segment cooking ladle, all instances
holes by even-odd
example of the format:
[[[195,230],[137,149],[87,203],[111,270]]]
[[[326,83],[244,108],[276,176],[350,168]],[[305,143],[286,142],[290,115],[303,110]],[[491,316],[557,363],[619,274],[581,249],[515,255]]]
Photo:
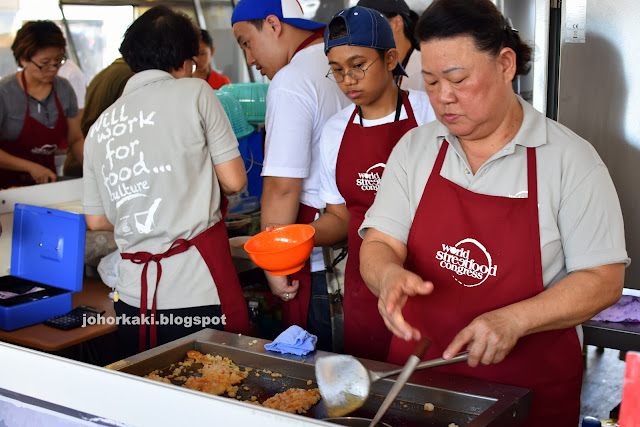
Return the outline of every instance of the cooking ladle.
[[[330,417],[339,417],[349,413],[361,407],[370,394],[371,383],[390,376],[400,374],[405,368],[401,368],[382,372],[369,370],[355,357],[348,355],[330,355],[318,359],[315,364],[315,371],[317,383],[325,406]],[[440,358],[418,363],[412,371],[462,362],[468,360],[468,352],[463,352],[447,360]],[[421,341],[407,363],[414,361],[416,356],[420,360],[426,351],[430,341]]]

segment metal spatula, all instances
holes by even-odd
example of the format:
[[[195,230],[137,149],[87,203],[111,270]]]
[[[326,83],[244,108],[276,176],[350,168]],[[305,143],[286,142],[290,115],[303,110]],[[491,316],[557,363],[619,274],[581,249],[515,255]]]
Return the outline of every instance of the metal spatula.
[[[382,372],[371,371],[364,367],[355,357],[347,355],[333,355],[320,358],[315,363],[316,380],[326,408],[330,417],[340,417],[361,407],[369,396],[371,383],[390,376],[400,374],[405,368]],[[468,353],[461,353],[449,360],[439,359],[418,363],[430,344],[430,340],[426,339],[419,344],[413,354],[409,359],[413,365],[410,372],[414,370],[446,365],[467,360]]]

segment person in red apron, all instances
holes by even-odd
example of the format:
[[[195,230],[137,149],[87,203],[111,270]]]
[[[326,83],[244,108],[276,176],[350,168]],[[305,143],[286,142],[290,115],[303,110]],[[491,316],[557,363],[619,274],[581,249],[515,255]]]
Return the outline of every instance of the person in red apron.
[[[79,126],[78,108],[72,88],[66,80],[56,77],[58,70],[65,60],[65,39],[56,24],[50,21],[29,21],[18,31],[12,47],[17,62],[23,69],[14,75],[6,76],[0,83],[0,188],[29,185],[56,181],[56,171],[54,156],[57,149],[67,147],[67,141],[72,148],[72,154],[82,160],[83,139]],[[19,111],[24,114],[15,114]]]
[[[318,195],[320,162],[319,157],[321,129],[327,119],[347,105],[349,101],[332,82],[325,78],[326,62],[322,42],[325,24],[306,19],[298,0],[242,0],[234,9],[231,21],[235,37],[246,56],[248,64],[254,66],[270,80],[266,103],[264,157],[262,173],[264,178],[261,202],[261,229],[272,226],[296,223],[311,223],[325,205]],[[283,300],[283,322],[285,327],[295,324],[318,336],[318,349],[331,349],[331,329],[329,301],[321,249],[316,247],[304,268],[295,275],[278,277],[265,273],[272,292]]]
[[[543,116],[513,93],[511,83],[516,74],[526,73],[531,51],[489,0],[468,1],[460,0],[435,0],[417,23],[427,92],[439,120],[405,136],[391,155],[376,198],[359,231],[366,234],[360,253],[360,271],[369,288],[379,297],[380,314],[393,334],[387,360],[403,365],[421,337],[430,336],[432,343],[424,358],[449,357],[468,349],[469,363],[441,367],[439,371],[530,389],[534,395],[525,425],[575,426],[579,420],[582,371],[582,353],[576,326],[619,299],[624,281],[624,267],[629,261],[625,250],[622,217],[610,176],[590,145],[571,132]],[[607,238],[597,239],[601,231]]]
[[[370,359],[385,360],[391,336],[378,312],[377,297],[368,290],[359,273],[359,251],[362,240],[357,233],[366,211],[373,202],[384,166],[397,141],[410,129],[435,119],[428,97],[422,92],[404,92],[395,84],[395,76],[406,74],[400,64],[390,24],[379,12],[361,7],[352,7],[336,14],[329,23],[325,35],[325,48],[330,66],[328,77],[336,82],[342,90],[354,103],[330,119],[323,130],[322,149],[323,164],[321,193],[327,204],[326,213],[311,224],[316,228],[315,245],[333,244],[348,236],[348,258],[345,272],[344,287],[344,351],[349,354]]]
[[[135,74],[129,79],[121,97],[103,113],[89,130],[84,173],[84,192],[83,205],[88,226],[94,230],[113,230],[122,258],[114,291],[114,307],[119,320],[118,332],[122,356],[127,356],[174,340],[205,328],[210,328],[245,334],[250,332],[248,310],[231,256],[224,219],[228,204],[225,195],[240,191],[247,183],[245,169],[231,125],[215,93],[204,81],[191,78],[200,36],[188,16],[161,6],[152,8],[135,21],[127,30],[120,51]],[[165,52],[160,57],[145,55],[148,51]],[[129,127],[122,125],[131,121],[139,125]],[[106,141],[102,140],[105,134],[113,136]],[[181,60],[181,65],[175,68],[176,59]]]

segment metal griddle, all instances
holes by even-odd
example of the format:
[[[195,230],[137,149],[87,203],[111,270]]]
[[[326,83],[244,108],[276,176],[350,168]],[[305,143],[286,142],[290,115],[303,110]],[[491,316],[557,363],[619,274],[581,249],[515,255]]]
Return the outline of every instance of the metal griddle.
[[[529,390],[432,372],[427,376],[413,376],[386,413],[382,421],[393,426],[423,426],[446,427],[451,423],[461,426],[516,426],[524,424],[532,396]],[[270,341],[213,330],[204,330],[113,364],[108,367],[140,377],[158,369],[162,376],[172,372],[179,362],[185,360],[187,351],[196,350],[204,354],[218,355],[229,358],[242,368],[251,367],[248,377],[240,383],[237,394],[244,401],[255,395],[259,403],[276,394],[290,388],[316,389],[314,366],[315,358],[329,353],[318,351],[309,354],[305,357],[268,352],[263,346]],[[373,384],[370,397],[363,407],[349,415],[356,417],[373,418],[394,380],[384,379]],[[303,415],[318,419],[328,418],[322,400]],[[362,363],[370,369],[381,370],[394,369],[394,365],[362,359]],[[433,403],[436,409],[431,413],[424,410],[424,403]],[[275,378],[263,371],[268,370],[283,376]],[[202,365],[194,364],[191,371],[197,370]],[[184,367],[182,375],[188,375],[189,371]],[[179,385],[183,382],[173,381]],[[312,384],[306,385],[310,379]]]

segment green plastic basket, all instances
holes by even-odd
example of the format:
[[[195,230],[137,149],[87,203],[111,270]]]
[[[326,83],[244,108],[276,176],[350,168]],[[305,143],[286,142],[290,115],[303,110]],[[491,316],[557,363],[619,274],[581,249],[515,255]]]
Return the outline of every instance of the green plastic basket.
[[[235,135],[237,139],[243,138],[254,132],[254,127],[249,124],[244,113],[244,111],[236,98],[230,93],[217,90],[215,91],[219,98],[230,122]]]
[[[222,86],[219,90],[232,94],[239,102],[249,123],[264,123],[266,110],[266,96],[269,83],[233,83]]]

